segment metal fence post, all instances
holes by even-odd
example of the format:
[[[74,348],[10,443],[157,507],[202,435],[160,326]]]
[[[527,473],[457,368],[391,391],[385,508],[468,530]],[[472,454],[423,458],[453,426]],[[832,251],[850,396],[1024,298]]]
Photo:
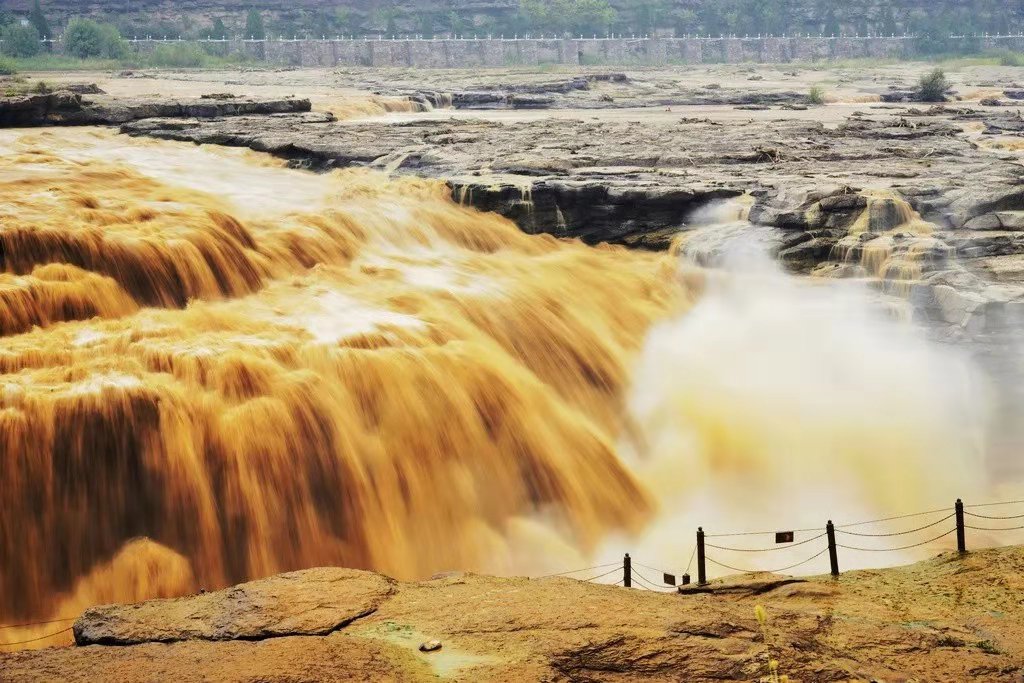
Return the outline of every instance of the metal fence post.
[[[624,587],[629,588],[631,587],[631,559],[629,553],[624,554],[623,567],[623,583]]]
[[[958,551],[962,554],[966,552],[965,533],[964,510],[964,506],[961,499],[957,498],[955,505],[956,531]]]
[[[706,575],[705,554],[704,538],[705,534],[700,526],[697,532],[697,552],[698,574],[698,584],[703,585],[707,583]]]
[[[838,576],[839,572],[835,534],[835,528],[832,520],[828,520],[826,527],[826,530],[830,563],[830,568],[832,576]]]

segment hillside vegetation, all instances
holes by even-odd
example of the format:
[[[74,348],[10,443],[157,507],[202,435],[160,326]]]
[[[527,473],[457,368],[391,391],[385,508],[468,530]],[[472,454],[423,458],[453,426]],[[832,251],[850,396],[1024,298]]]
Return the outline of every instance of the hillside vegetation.
[[[378,34],[399,35],[567,33],[603,33],[644,34],[667,31],[680,34],[887,34],[908,32],[920,35],[934,51],[940,51],[948,33],[1007,32],[1020,25],[1024,12],[1022,3],[993,0],[853,0],[844,3],[837,0],[487,0],[479,3],[462,0],[343,0],[329,2],[325,0],[258,0],[249,3],[238,0],[133,0],[129,5],[119,0],[98,0],[86,4],[78,0],[43,0],[41,13],[55,26],[62,29],[74,17],[83,16],[116,26],[123,36],[184,37],[370,35]],[[45,36],[51,30],[44,20],[40,26],[36,0],[0,0],[0,23],[10,23],[16,16],[32,17],[36,29]]]

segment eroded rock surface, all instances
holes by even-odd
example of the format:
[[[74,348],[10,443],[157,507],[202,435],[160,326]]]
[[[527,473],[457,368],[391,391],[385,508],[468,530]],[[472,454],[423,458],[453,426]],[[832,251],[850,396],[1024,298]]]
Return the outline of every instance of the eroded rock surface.
[[[1024,134],[1018,113],[960,105],[922,108],[886,106],[853,113],[837,125],[786,117],[745,121],[690,117],[639,117],[634,121],[616,117],[432,118],[340,122],[318,119],[316,114],[210,119],[150,119],[125,124],[123,132],[174,140],[248,147],[289,159],[294,165],[312,169],[359,166],[444,179],[457,201],[510,217],[525,231],[664,250],[683,233],[683,250],[712,265],[735,239],[758,242],[794,272],[830,277],[876,279],[879,291],[911,301],[914,317],[931,322],[940,336],[1010,343],[1022,323],[1024,282],[1010,278],[1024,259],[1024,170],[1018,157],[994,144]],[[752,199],[748,220],[702,227],[701,212],[714,203],[743,195]]]
[[[149,642],[171,642],[187,640],[258,640],[284,636],[325,635],[373,612],[394,590],[393,582],[378,574],[338,568],[321,568],[294,572],[188,598],[155,600],[132,605],[98,607],[87,610],[74,626],[75,641],[80,645],[125,645]]]
[[[126,646],[87,645],[0,656],[5,681],[184,680],[233,681],[355,680],[562,681],[750,681],[769,676],[769,658],[779,661],[779,672],[793,681],[883,680],[888,681],[1018,680],[1024,669],[1024,607],[1018,597],[1024,584],[1024,549],[1005,548],[960,555],[951,552],[910,567],[843,573],[837,581],[825,576],[798,580],[764,575],[741,577],[681,593],[658,593],[584,583],[562,578],[538,579],[450,576],[420,583],[393,583],[372,573],[326,569],[288,574],[205,595],[89,611],[76,626],[77,631],[131,634]],[[369,604],[375,609],[326,633],[317,632],[340,616],[361,613]],[[436,652],[420,652],[419,645],[433,639],[444,644]],[[273,614],[273,638],[264,638],[267,614]],[[754,607],[763,606],[768,620],[760,624]]]
[[[148,98],[126,99],[91,95],[94,90],[75,88],[48,93],[30,93],[0,98],[0,127],[63,125],[113,125],[152,117],[175,118],[185,117],[206,118],[245,115],[261,115],[306,112],[311,108],[310,100],[297,98],[267,99],[237,98],[166,99]]]
[[[836,127],[800,120],[724,122],[683,117],[673,120],[542,119],[522,121],[435,119],[398,122],[337,122],[318,120],[314,115],[220,119],[146,120],[124,125],[124,132],[167,139],[248,147],[290,159],[296,165],[317,169],[356,165],[444,178],[459,201],[512,218],[526,231],[664,249],[674,234],[689,227],[695,211],[713,201],[750,192],[757,200],[750,216],[753,223],[786,230],[782,257],[798,270],[808,270],[822,261],[867,208],[864,190],[888,189],[907,200],[928,221],[950,230],[1021,230],[1024,201],[1021,165],[963,135],[959,110],[921,111],[905,109],[853,117]],[[881,232],[899,224],[882,216],[873,222]],[[794,234],[800,233],[800,248],[792,251]]]

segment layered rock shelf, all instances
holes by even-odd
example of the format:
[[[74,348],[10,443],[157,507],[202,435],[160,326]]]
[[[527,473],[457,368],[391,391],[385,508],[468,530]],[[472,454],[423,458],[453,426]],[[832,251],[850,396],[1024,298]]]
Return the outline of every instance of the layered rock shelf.
[[[499,578],[457,574],[418,583],[400,583],[370,572],[328,568],[294,572],[194,597],[91,608],[74,625],[77,647],[0,655],[0,670],[10,683],[45,681],[147,680],[488,681],[504,680],[673,681],[768,680],[775,661],[778,673],[800,681],[1019,680],[1024,653],[1024,615],[1018,596],[1023,587],[1024,552],[1018,547],[958,554],[952,552],[909,567],[800,579],[763,575],[738,578],[683,592],[657,593],[557,578]]]
[[[309,99],[290,98],[266,100],[228,97],[211,97],[187,100],[147,98],[126,99],[95,96],[85,91],[88,96],[71,89],[63,89],[54,92],[22,94],[0,98],[0,127],[63,125],[114,125],[136,120],[158,117],[167,118],[207,118],[246,115],[265,115],[287,113],[308,112],[311,107]]]

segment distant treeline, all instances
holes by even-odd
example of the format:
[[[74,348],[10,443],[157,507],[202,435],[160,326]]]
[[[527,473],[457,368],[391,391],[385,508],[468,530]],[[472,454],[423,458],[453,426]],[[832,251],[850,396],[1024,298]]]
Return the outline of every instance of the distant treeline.
[[[964,41],[947,41],[949,34],[1002,33],[1023,29],[1024,5],[1020,0],[610,0],[519,0],[506,11],[474,11],[450,0],[437,0],[437,7],[409,6],[408,0],[354,1],[311,10],[292,8],[261,12],[255,9],[239,15],[211,13],[207,19],[183,14],[175,21],[145,21],[145,15],[117,13],[95,18],[111,40],[110,30],[123,37],[242,38],[386,35],[390,36],[493,35],[584,35],[673,33],[677,35],[791,35],[802,33],[833,35],[910,33],[918,36],[920,52],[935,53],[963,50]],[[17,26],[22,42],[29,34],[26,27],[45,37],[53,32],[37,0],[25,26],[10,12],[0,12],[0,25]]]

